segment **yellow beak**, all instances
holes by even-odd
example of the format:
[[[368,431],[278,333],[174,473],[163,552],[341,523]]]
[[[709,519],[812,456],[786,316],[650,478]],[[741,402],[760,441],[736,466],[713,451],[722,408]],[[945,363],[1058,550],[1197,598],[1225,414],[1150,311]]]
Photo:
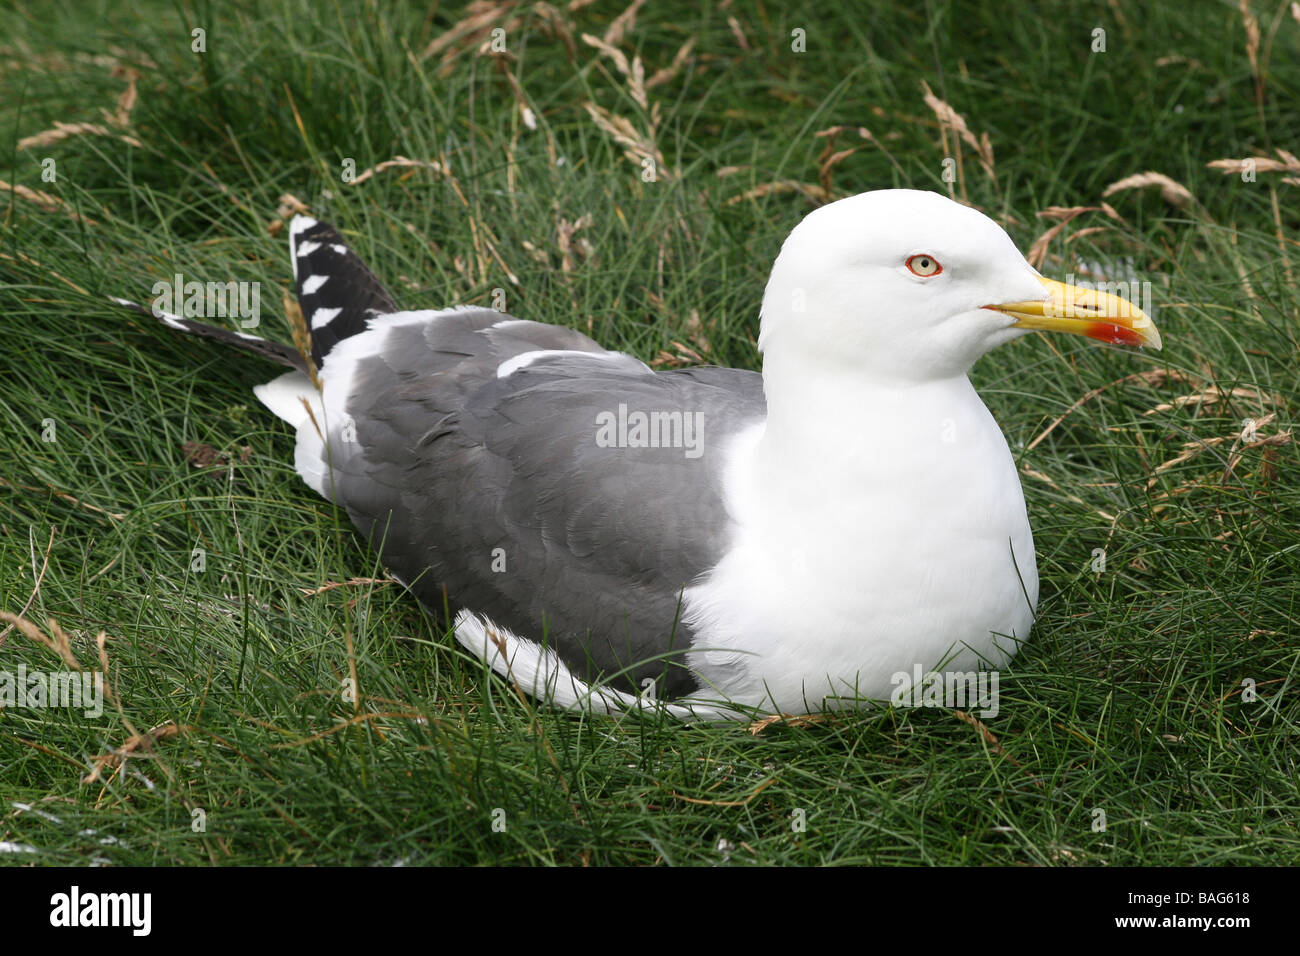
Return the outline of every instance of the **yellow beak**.
[[[1027,301],[984,306],[1017,318],[1013,327],[1037,330],[1058,331],[1083,335],[1106,343],[1162,349],[1161,337],[1151,318],[1131,301],[1104,291],[1082,288],[1039,277],[1050,297],[1040,301]]]

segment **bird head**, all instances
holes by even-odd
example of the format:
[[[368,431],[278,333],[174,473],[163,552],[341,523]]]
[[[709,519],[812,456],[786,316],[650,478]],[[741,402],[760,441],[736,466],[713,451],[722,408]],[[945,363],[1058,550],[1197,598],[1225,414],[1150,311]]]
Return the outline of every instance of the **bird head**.
[[[1109,292],[1068,285],[1040,276],[998,224],[978,211],[929,191],[894,189],[864,193],[826,205],[807,215],[788,236],[774,265],[764,297],[759,345],[769,363],[779,356],[825,368],[841,364],[884,380],[921,381],[963,374],[986,351],[1032,331],[1057,331],[1083,335],[1106,343],[1161,348],[1161,339],[1152,319],[1135,304]]]

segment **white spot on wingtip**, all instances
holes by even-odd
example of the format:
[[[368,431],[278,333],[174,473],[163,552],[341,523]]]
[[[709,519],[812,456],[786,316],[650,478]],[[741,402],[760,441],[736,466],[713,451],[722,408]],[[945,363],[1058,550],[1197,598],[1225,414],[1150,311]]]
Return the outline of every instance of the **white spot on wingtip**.
[[[319,308],[313,314],[311,318],[311,329],[316,330],[320,329],[326,325],[343,312],[342,308]]]
[[[302,294],[313,294],[325,284],[329,280],[330,276],[324,275],[314,275],[306,278],[302,284]]]
[[[296,257],[302,257],[310,255],[321,247],[321,243],[309,240],[295,246],[295,251]]]

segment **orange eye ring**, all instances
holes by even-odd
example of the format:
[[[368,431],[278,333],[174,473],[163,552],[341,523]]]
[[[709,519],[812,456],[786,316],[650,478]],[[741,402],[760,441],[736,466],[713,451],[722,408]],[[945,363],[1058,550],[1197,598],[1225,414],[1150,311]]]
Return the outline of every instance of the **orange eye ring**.
[[[943,267],[934,257],[928,254],[917,254],[908,258],[905,263],[907,267],[914,275],[924,278],[930,278],[942,273]]]

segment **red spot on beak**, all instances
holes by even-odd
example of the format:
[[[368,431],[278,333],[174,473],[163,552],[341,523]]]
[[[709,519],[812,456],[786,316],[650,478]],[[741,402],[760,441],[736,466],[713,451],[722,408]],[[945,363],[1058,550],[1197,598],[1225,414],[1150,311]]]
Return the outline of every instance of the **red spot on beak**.
[[[1106,343],[1133,346],[1141,346],[1143,339],[1136,331],[1112,323],[1100,322],[1089,323],[1084,335]]]

